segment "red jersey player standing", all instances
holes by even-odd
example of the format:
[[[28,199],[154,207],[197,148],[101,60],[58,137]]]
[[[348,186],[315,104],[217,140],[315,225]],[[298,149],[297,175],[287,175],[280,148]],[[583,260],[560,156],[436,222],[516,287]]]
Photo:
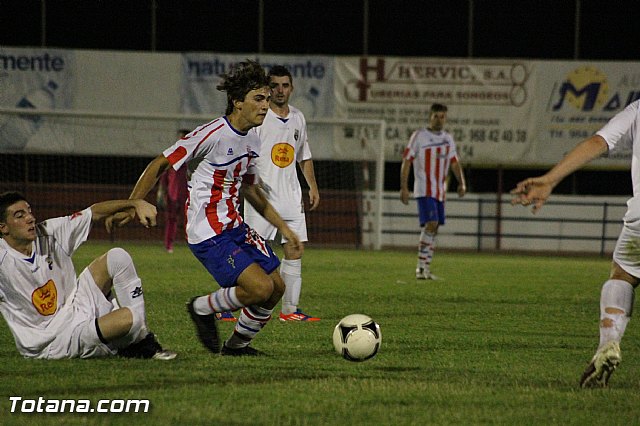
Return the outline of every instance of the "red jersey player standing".
[[[428,279],[437,280],[436,276],[431,273],[430,268],[435,246],[435,239],[439,225],[443,225],[445,221],[445,211],[444,207],[446,186],[446,180],[450,167],[458,182],[458,194],[461,198],[466,192],[466,184],[463,170],[456,152],[456,147],[452,136],[444,130],[447,116],[447,106],[440,104],[433,104],[430,110],[429,123],[428,127],[416,130],[412,135],[404,152],[401,170],[401,200],[404,204],[408,204],[409,194],[408,184],[410,170],[413,165],[414,177],[414,195],[418,205],[419,221],[422,228],[420,237],[416,273],[416,279]]]
[[[164,243],[165,248],[168,253],[173,253],[173,246],[176,238],[178,225],[178,217],[184,210],[187,197],[187,165],[183,164],[177,171],[170,167],[160,178],[157,194],[157,205],[163,207],[165,212],[165,220]],[[178,131],[178,138],[182,140],[189,132],[189,130],[182,129]]]

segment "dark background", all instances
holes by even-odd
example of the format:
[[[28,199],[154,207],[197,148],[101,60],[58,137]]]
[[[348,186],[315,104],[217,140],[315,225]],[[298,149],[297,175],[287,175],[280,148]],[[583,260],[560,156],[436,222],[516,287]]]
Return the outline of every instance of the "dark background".
[[[625,0],[538,0],[532,1],[508,0],[319,0],[313,1],[237,0],[0,0],[0,46],[172,52],[199,51],[251,53],[408,56],[638,61],[640,57],[640,37],[636,31],[640,16],[640,2]],[[628,172],[583,171],[575,174],[558,187],[558,192],[586,194],[632,194]],[[466,169],[472,191],[493,192],[509,188],[519,179],[542,170]],[[398,189],[399,163],[388,163],[386,189]],[[131,175],[119,175],[117,179],[133,184],[140,172],[136,162]],[[72,166],[73,158],[64,159],[43,157],[42,162],[57,161]],[[0,180],[7,178],[0,173]]]

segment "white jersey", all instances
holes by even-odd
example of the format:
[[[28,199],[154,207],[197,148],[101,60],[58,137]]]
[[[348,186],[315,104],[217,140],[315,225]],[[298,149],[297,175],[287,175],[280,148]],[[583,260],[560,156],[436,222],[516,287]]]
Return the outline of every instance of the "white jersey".
[[[73,316],[73,302],[77,289],[77,278],[71,257],[75,250],[87,239],[91,226],[92,213],[90,207],[70,216],[54,218],[38,224],[37,229],[38,236],[32,247],[32,255],[28,257],[9,246],[4,240],[0,238],[0,312],[6,321],[14,337],[18,351],[25,357],[57,357],[50,353],[49,346],[62,328],[67,327]]]
[[[288,117],[281,117],[269,109],[263,124],[255,129],[261,141],[261,147],[260,156],[257,163],[260,177],[268,200],[284,220],[299,218],[304,212],[302,200],[302,192],[297,173],[296,163],[313,158],[312,157],[308,141],[306,121],[302,111],[290,105]],[[249,204],[244,206],[248,217],[258,214]]]
[[[186,223],[187,240],[191,244],[197,244],[219,234],[224,231],[234,229],[244,221],[239,212],[239,193],[243,178],[253,181],[257,173],[255,162],[260,150],[260,140],[255,132],[242,133],[232,127],[225,115],[199,127],[167,149],[163,153],[176,171],[187,162],[189,175]]]
[[[414,171],[414,197],[432,197],[444,202],[445,196],[445,184],[451,162],[458,162],[455,143],[452,136],[447,131],[434,132],[423,128],[413,132],[403,155],[403,159],[411,161]]]
[[[610,151],[619,150],[633,150],[631,166],[631,174],[633,190],[633,197],[627,202],[628,209],[624,219],[626,223],[637,231],[640,231],[640,143],[640,99],[628,105],[623,111],[617,114],[601,129],[596,133],[605,139]]]

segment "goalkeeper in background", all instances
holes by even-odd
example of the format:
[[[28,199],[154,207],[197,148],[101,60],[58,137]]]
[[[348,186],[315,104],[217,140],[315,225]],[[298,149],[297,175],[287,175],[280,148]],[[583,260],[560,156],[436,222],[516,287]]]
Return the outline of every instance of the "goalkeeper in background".
[[[570,174],[595,159],[617,149],[625,150],[630,148],[634,151],[631,166],[631,175],[633,187],[633,197],[627,202],[628,208],[623,220],[624,224],[615,247],[609,279],[603,284],[600,299],[600,341],[594,356],[581,377],[580,387],[607,387],[610,376],[622,360],[619,345],[632,313],[635,289],[639,283],[640,273],[640,254],[637,249],[640,244],[640,166],[636,158],[640,153],[640,100],[632,103],[616,115],[601,129],[596,134],[580,143],[544,175],[523,180],[511,191],[513,195],[512,204],[533,205],[533,213],[539,211],[550,195],[554,187]]]

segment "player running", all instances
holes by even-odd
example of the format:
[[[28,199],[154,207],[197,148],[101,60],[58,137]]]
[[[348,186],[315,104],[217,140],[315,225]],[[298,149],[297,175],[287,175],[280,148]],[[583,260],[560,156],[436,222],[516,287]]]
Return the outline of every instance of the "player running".
[[[259,188],[256,161],[260,148],[260,140],[256,133],[249,130],[262,124],[268,111],[270,92],[268,79],[260,65],[252,60],[238,64],[229,74],[222,75],[224,81],[216,88],[226,92],[228,101],[225,115],[197,128],[152,160],[140,177],[130,198],[142,198],[152,189],[160,175],[169,167],[177,169],[187,162],[190,169],[189,192],[186,229],[188,243],[191,250],[222,288],[210,294],[193,298],[187,305],[202,344],[212,352],[224,355],[261,355],[259,351],[249,346],[253,338],[270,320],[273,309],[283,295],[285,286],[278,272],[279,260],[261,236],[245,224],[239,210],[239,196],[241,190],[245,200],[250,203],[295,247],[300,245],[299,239],[267,201]],[[216,314],[240,309],[241,313],[231,336],[221,347],[216,324]],[[115,217],[115,223],[126,223],[130,218]]]

